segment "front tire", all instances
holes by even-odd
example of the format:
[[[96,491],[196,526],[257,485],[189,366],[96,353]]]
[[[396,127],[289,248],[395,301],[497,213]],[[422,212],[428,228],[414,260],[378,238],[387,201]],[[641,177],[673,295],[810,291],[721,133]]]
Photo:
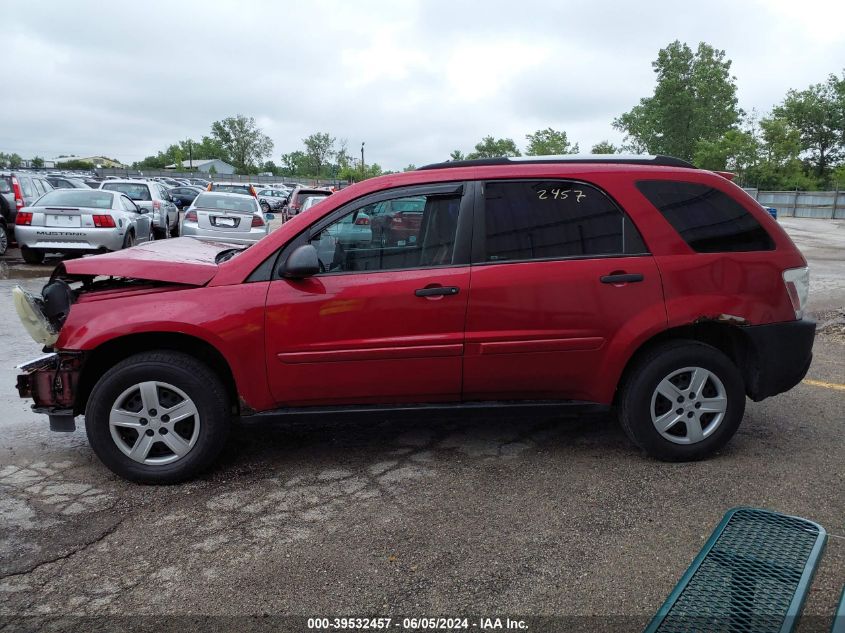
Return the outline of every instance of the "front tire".
[[[225,444],[231,423],[229,398],[220,378],[205,365],[187,354],[171,351],[152,351],[134,355],[119,363],[102,376],[92,390],[85,412],[86,431],[93,450],[106,466],[120,476],[134,482],[150,484],[172,484],[194,477],[209,466],[217,457]]]
[[[25,263],[35,265],[43,263],[45,255],[43,251],[38,250],[25,246],[21,246],[21,254]]]
[[[622,427],[633,442],[651,456],[664,461],[691,461],[706,458],[723,447],[733,437],[743,417],[745,405],[745,391],[742,377],[738,369],[728,357],[716,348],[699,342],[686,340],[667,343],[654,348],[637,361],[627,374],[619,399],[619,417]]]

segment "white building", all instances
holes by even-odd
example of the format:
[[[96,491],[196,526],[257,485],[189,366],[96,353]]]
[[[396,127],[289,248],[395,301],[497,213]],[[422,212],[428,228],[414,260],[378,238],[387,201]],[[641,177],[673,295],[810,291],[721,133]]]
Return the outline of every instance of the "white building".
[[[216,174],[235,174],[235,167],[219,159],[194,159],[193,161],[189,160],[182,161],[180,165],[174,164],[166,165],[165,169],[179,169],[180,167],[185,170],[190,169],[195,169],[200,172],[208,173],[213,165]]]

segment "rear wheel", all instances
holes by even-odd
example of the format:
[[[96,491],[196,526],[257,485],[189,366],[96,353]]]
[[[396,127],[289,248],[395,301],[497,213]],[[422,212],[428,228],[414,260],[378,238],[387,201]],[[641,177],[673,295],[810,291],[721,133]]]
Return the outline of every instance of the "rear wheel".
[[[153,351],[135,355],[119,363],[100,378],[91,393],[85,412],[86,431],[93,450],[108,468],[122,477],[140,483],[169,484],[191,478],[209,466],[219,454],[225,444],[230,424],[229,404],[226,390],[218,376],[205,365],[189,355],[171,351]]]
[[[45,255],[43,251],[42,251],[25,246],[21,246],[21,254],[23,259],[25,263],[30,264],[42,264]]]
[[[125,249],[133,247],[135,244],[135,238],[134,234],[130,229],[126,233],[123,243],[122,248]]]
[[[708,345],[693,341],[676,341],[656,347],[639,360],[629,373],[620,395],[620,422],[631,440],[650,455],[664,461],[687,461],[705,458],[724,446],[734,435],[743,417],[745,404],[744,384],[740,372],[730,359],[718,350]]]
[[[0,222],[0,256],[4,255],[8,248],[9,243],[9,239],[6,227],[4,223]]]

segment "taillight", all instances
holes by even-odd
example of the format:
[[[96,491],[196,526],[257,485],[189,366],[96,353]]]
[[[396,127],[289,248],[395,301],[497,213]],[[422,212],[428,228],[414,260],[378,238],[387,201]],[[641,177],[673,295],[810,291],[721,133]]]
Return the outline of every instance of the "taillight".
[[[15,223],[17,225],[27,226],[31,225],[33,217],[33,213],[29,212],[18,212],[16,216]]]
[[[198,220],[197,212],[194,210],[190,210],[188,211],[187,211],[184,217],[184,221],[193,222],[197,222]]]
[[[803,318],[805,307],[807,303],[809,292],[809,267],[802,267],[783,271],[783,279],[797,319]]]
[[[370,222],[369,218],[365,216],[360,216],[362,217],[358,217],[355,221],[354,224],[360,226],[367,226],[371,223]]]
[[[265,225],[264,221],[261,217],[257,215],[253,215],[252,220],[252,227],[261,227]]]
[[[92,215],[93,220],[95,228],[115,228],[115,221],[111,215]]]
[[[153,209],[156,210],[160,210],[161,206],[161,202],[158,200],[154,200],[152,203]]]
[[[21,188],[19,183],[16,177],[12,177],[12,185],[15,201],[16,209],[18,210],[24,207],[25,205]]]

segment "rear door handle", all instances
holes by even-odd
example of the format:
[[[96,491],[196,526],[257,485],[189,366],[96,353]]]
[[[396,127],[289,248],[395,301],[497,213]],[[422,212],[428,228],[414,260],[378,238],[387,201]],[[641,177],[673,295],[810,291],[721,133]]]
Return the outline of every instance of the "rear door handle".
[[[436,287],[427,287],[415,290],[415,295],[419,297],[449,296],[459,294],[459,287],[448,287],[438,286]]]
[[[620,274],[613,274],[600,277],[600,282],[607,284],[614,284],[631,283],[642,282],[644,279],[644,275],[639,273],[622,273]]]

